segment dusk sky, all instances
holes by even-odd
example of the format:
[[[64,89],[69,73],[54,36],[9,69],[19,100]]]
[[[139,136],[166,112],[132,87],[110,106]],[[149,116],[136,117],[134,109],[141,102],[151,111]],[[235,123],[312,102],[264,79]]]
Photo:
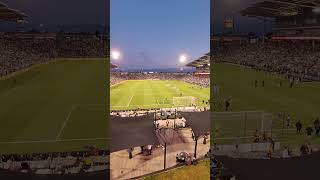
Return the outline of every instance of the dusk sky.
[[[28,21],[32,24],[60,24],[64,25],[85,24],[106,24],[107,14],[107,0],[0,0],[11,8],[19,10],[25,13],[29,16]]]
[[[211,22],[211,33],[219,33],[223,31],[223,24],[225,19],[234,17],[235,29],[235,31],[239,34],[246,34],[249,32],[255,32],[259,34],[259,33],[263,32],[263,22],[264,21],[253,18],[241,16],[239,12],[251,6],[256,3],[261,2],[264,0],[212,0],[213,2],[212,6],[213,12],[212,10],[213,18]],[[270,24],[266,23],[266,31],[270,31]]]
[[[119,60],[112,60],[112,62],[119,65],[123,68],[159,68],[182,67],[179,61],[180,54],[186,54],[189,62],[209,52],[210,24],[210,0],[130,0],[111,0],[110,4],[111,12],[110,20],[111,34],[111,50],[115,49],[121,51],[121,56]]]

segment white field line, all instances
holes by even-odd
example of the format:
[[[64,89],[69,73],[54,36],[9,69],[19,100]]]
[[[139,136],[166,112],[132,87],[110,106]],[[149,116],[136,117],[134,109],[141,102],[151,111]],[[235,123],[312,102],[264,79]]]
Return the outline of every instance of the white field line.
[[[63,132],[64,128],[65,128],[67,123],[70,119],[71,115],[73,111],[76,107],[76,105],[72,105],[72,107],[67,116],[67,117],[63,123],[63,124],[58,133],[55,139],[58,140],[59,140]]]
[[[174,95],[179,93],[158,93],[160,94],[152,93],[145,93],[147,94],[143,93],[138,93],[140,94],[134,94],[137,96],[143,96],[141,95],[148,96],[169,96]]]
[[[150,104],[146,105],[129,105],[132,106],[141,106],[146,107],[150,106],[161,105],[159,104]],[[129,106],[124,106],[118,105],[120,106],[115,105],[117,106],[109,106],[112,107],[127,107]],[[163,105],[172,105],[170,104],[160,104]]]
[[[45,140],[29,141],[12,141],[4,142],[0,142],[0,144],[24,144],[41,143],[49,143],[62,142],[66,142],[83,141],[87,141],[104,140],[110,140],[110,138],[83,138],[81,139],[63,139],[49,140]]]
[[[223,64],[228,64],[241,67],[249,69],[252,69],[253,71],[253,69],[242,65],[230,63],[225,63]],[[306,84],[302,84],[305,86],[313,88],[320,89],[320,87],[314,86],[315,85]],[[275,78],[278,79],[282,80],[286,80],[287,79],[278,76],[276,76],[280,74],[276,74]]]
[[[110,87],[114,87],[120,84],[122,84],[130,80],[125,80],[120,82],[110,86]]]
[[[241,136],[237,137],[235,136],[232,136],[228,137],[224,137],[218,138],[220,137],[214,137],[215,140],[222,140],[235,139],[239,138],[240,139],[246,139],[255,138],[252,136]],[[277,131],[296,131],[296,129],[292,128],[286,129],[288,128],[283,128],[285,129],[273,129],[271,130],[272,132]]]
[[[126,107],[129,107],[134,96],[135,95],[132,95],[129,101],[130,102],[128,102]]]
[[[102,104],[73,104],[71,109],[68,114],[61,128],[56,137],[56,140],[59,140],[60,139],[65,127],[66,127],[67,124],[70,119],[71,116],[73,111],[78,107],[81,106],[86,106],[90,107],[91,105],[91,107],[98,106],[105,106]],[[100,109],[95,109],[98,110],[102,110]]]
[[[318,89],[320,89],[320,87],[319,87],[312,85],[311,85],[303,82],[299,84],[302,84],[304,86],[313,88]],[[276,76],[275,77],[276,79],[285,80],[286,80],[286,79]]]
[[[319,89],[320,89],[320,87],[314,86],[315,85],[306,84],[302,84],[308,87]]]

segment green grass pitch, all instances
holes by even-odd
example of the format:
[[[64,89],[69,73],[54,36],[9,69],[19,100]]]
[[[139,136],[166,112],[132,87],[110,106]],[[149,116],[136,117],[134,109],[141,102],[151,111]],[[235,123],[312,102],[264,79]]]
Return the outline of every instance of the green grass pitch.
[[[175,180],[182,180],[180,179],[187,180],[207,179],[210,179],[210,160],[206,159],[206,160],[199,161],[197,165],[189,166],[187,166],[171,170],[170,170],[166,172],[154,175],[149,176],[143,179],[146,180],[168,180],[166,179]]]
[[[320,83],[314,82],[304,82],[296,84],[293,88],[289,88],[289,81],[282,76],[263,72],[258,72],[252,69],[242,67],[228,64],[215,64],[213,68],[212,79],[212,84],[217,84],[220,88],[219,92],[215,95],[212,95],[215,102],[213,106],[214,111],[224,111],[224,98],[232,97],[231,108],[232,111],[253,111],[260,110],[273,113],[273,133],[277,138],[279,140],[285,144],[295,145],[303,143],[306,139],[306,134],[304,131],[301,135],[297,135],[295,131],[295,124],[298,119],[303,123],[303,130],[305,129],[307,125],[312,125],[316,117],[320,117]],[[291,125],[288,130],[282,131],[283,123],[284,122],[277,117],[278,112],[288,112],[291,116]],[[320,142],[320,137],[313,136],[308,140],[318,143]],[[255,79],[259,81],[259,86],[255,89],[254,84]],[[265,80],[265,87],[261,87],[261,81]],[[216,125],[213,118],[212,129],[213,131]],[[280,80],[283,82],[281,88],[279,85]],[[232,128],[238,128],[235,123]],[[214,141],[214,137],[210,139]],[[223,132],[223,127],[220,128]]]
[[[19,73],[7,79],[0,79],[0,153],[56,152],[65,151],[74,151],[81,150],[90,145],[105,149],[108,144],[108,139],[107,135],[108,125],[106,118],[107,111],[106,94],[108,92],[107,71],[109,65],[106,60],[98,59],[60,59],[47,64],[34,66],[27,71]]]
[[[198,106],[209,106],[201,102],[204,101],[208,101],[210,97],[210,93],[209,88],[202,88],[198,86],[179,81],[173,80],[129,80],[116,85],[112,86],[110,91],[111,105],[111,110],[121,110],[134,109],[141,108],[139,109],[157,108],[174,107],[173,101],[173,97],[179,97],[181,93],[183,96],[192,96],[196,98]]]

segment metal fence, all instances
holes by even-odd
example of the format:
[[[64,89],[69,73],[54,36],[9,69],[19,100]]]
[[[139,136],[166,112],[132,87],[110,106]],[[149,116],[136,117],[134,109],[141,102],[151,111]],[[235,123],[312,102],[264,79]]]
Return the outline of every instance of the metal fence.
[[[212,121],[213,138],[216,140],[223,140],[227,141],[233,140],[237,138],[241,139],[252,138],[255,132],[257,131],[261,133],[271,133],[272,129],[273,114],[268,112],[260,111],[244,111],[240,112],[213,112],[211,117]]]

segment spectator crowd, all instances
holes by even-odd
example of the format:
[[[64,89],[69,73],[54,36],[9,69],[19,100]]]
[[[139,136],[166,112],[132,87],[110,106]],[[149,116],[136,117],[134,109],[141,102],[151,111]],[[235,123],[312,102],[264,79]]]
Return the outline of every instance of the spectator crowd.
[[[58,34],[55,36],[50,36],[46,37],[42,34],[38,35],[37,34],[25,36],[20,36],[14,33],[12,34],[4,34],[0,35],[0,76],[6,76],[17,71],[25,69],[33,65],[38,64],[45,63],[49,61],[53,58],[71,58],[102,57],[106,57],[107,51],[105,51],[104,41],[96,35],[84,34]]]
[[[101,171],[105,170],[109,168],[109,152],[105,150],[100,150],[94,147],[90,147],[87,151],[72,152],[58,153],[44,153],[22,154],[12,154],[0,155],[0,169],[4,169],[13,172],[18,172],[32,174],[44,174],[48,175],[53,174],[73,174],[89,172],[94,172]]]
[[[314,44],[313,45],[309,42],[300,42],[278,41],[270,41],[263,43],[262,42],[256,43],[252,43],[233,44],[223,45],[216,48],[213,54],[214,59],[218,62],[223,62],[242,65],[250,67],[256,69],[270,72],[274,72],[286,75],[289,77],[305,79],[306,80],[320,80],[320,45]]]
[[[125,72],[127,73],[116,72],[112,72],[114,73],[111,73],[110,81],[110,85],[114,85],[126,80],[175,80],[184,81],[184,82],[192,84],[202,86],[200,87],[206,88],[210,86],[210,79],[209,75],[203,75],[184,73],[145,73],[137,72],[131,73]]]

